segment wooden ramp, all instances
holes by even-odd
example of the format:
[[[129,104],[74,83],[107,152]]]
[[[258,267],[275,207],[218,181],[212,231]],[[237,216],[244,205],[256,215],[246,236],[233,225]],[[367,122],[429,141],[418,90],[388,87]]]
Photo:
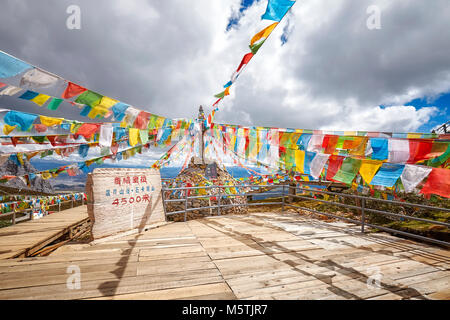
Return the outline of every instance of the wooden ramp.
[[[72,228],[82,223],[88,219],[86,206],[81,206],[75,208],[53,213],[40,219],[28,221],[24,222],[0,229],[0,259],[6,259],[14,257],[24,256],[32,253],[40,249],[66,233]]]
[[[361,234],[357,226],[340,222],[330,223],[302,217],[297,214],[263,213],[254,213],[247,215],[222,216],[168,224],[141,234],[132,235],[98,244],[71,244],[63,246],[47,257],[1,260],[0,265],[0,299],[355,299],[450,299],[450,252],[444,249],[398,238],[385,234]],[[67,285],[69,276],[68,269],[80,269],[81,287],[77,289]]]

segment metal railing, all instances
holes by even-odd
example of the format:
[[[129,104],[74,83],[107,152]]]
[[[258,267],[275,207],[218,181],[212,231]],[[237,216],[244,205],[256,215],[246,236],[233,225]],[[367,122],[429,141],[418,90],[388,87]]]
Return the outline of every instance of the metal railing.
[[[0,214],[0,218],[3,219],[6,217],[11,216],[11,224],[14,225],[17,223],[25,221],[29,221],[33,219],[33,217],[32,213],[34,209],[35,208],[29,207],[31,208],[28,208],[17,210],[16,209],[10,212]],[[61,201],[59,203],[51,204],[46,205],[49,207],[53,207],[57,206],[58,208],[57,212],[61,211],[61,204],[66,203],[71,203],[71,208],[84,205],[84,199],[82,196],[81,199],[76,199],[72,198],[71,200]],[[17,215],[22,215],[21,217],[17,217]]]
[[[357,224],[361,226],[361,232],[364,233],[366,227],[370,227],[390,233],[409,237],[428,242],[450,247],[450,242],[445,241],[408,232],[382,226],[372,223],[366,221],[366,213],[372,213],[387,216],[424,222],[449,228],[449,223],[390,212],[371,208],[367,206],[368,202],[379,202],[387,204],[430,210],[434,210],[446,212],[450,212],[450,209],[419,204],[410,203],[401,201],[380,199],[364,196],[340,193],[310,188],[307,189],[299,186],[308,182],[299,182],[294,186],[285,184],[279,185],[243,185],[231,186],[217,185],[193,187],[162,188],[162,199],[166,216],[174,215],[184,213],[184,221],[187,221],[187,212],[198,211],[204,209],[217,209],[217,215],[221,216],[221,209],[240,206],[250,206],[281,205],[283,213],[285,211],[285,207],[289,207],[308,211],[315,214],[322,215]],[[311,201],[316,201],[335,206],[351,209],[356,209],[361,213],[360,220],[350,218],[337,215],[327,212],[320,211],[286,202],[286,197],[290,199],[294,198]],[[223,204],[223,199],[238,196],[260,196],[281,197],[281,201]],[[299,190],[305,192],[324,194],[331,196],[346,197],[360,200],[360,205],[352,205],[323,199],[319,199],[296,194]],[[227,188],[266,188],[271,189],[276,188],[280,188],[282,192],[267,192],[259,193],[245,192],[230,194],[223,191]],[[215,205],[195,207],[189,206],[189,201],[196,199],[212,199],[218,203]],[[203,189],[204,190],[217,188],[215,194],[193,196],[189,196],[190,190],[194,190]],[[184,202],[184,209],[170,212],[167,211],[167,203]],[[166,199],[165,192],[174,192],[179,191],[183,197]]]

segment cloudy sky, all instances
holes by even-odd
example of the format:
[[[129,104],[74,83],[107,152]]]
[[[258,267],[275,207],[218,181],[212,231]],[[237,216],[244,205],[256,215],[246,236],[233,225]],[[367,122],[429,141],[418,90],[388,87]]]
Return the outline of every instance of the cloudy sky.
[[[450,101],[450,7],[447,0],[299,0],[249,64],[222,103],[216,117],[217,122],[247,125],[336,130],[371,130],[404,132],[419,131],[428,132],[437,125],[447,121],[447,107]],[[103,94],[156,114],[168,117],[195,117],[200,104],[209,112],[216,93],[220,93],[248,49],[249,42],[253,35],[269,23],[260,19],[268,0],[164,0],[98,0],[94,1],[74,0],[3,0],[0,12],[0,49],[30,63]],[[0,106],[43,114],[48,111],[24,100],[0,97]],[[66,27],[67,7],[74,4],[81,8],[81,30],[71,30]],[[381,11],[381,29],[369,30],[367,8],[375,4]],[[77,109],[60,110],[68,118],[77,119]]]

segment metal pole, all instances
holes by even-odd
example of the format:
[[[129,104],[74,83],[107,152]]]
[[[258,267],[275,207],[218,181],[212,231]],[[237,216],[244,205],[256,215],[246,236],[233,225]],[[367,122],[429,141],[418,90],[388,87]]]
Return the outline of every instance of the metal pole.
[[[185,205],[184,220],[186,223],[187,217],[188,201],[188,190],[186,187],[185,192]]]
[[[364,233],[365,221],[365,210],[364,212],[365,204],[365,200],[363,197],[361,204],[361,232]]]
[[[221,204],[221,188],[219,185],[218,198],[218,216],[222,215],[221,214],[220,208]]]
[[[282,190],[282,212],[284,212],[285,202],[285,186],[283,183]]]

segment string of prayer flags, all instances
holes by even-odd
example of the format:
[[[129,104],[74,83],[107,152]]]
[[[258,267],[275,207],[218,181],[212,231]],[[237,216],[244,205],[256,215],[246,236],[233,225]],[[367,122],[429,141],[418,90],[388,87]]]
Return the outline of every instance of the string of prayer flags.
[[[284,0],[268,0],[266,11],[262,16],[261,18],[267,20],[271,20],[279,22],[285,15],[293,5],[296,1]]]
[[[32,66],[7,54],[2,51],[0,51],[0,78],[6,78],[13,77],[27,70],[32,68]]]

